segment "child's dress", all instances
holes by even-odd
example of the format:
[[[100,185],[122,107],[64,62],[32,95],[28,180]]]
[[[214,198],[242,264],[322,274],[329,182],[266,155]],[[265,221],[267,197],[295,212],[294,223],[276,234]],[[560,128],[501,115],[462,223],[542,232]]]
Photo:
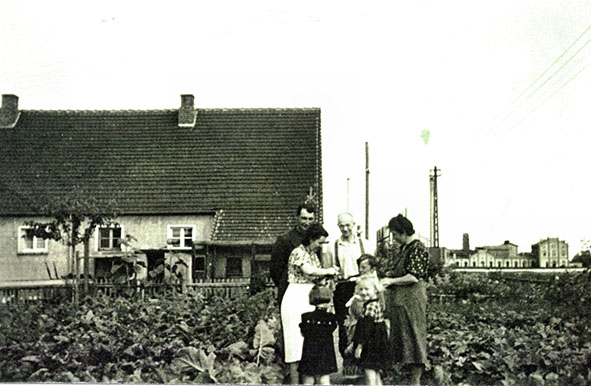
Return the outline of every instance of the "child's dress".
[[[348,309],[348,314],[345,321],[345,325],[347,332],[348,344],[352,343],[356,325],[358,320],[363,316],[364,304],[365,303],[359,295],[354,294],[345,305]],[[378,291],[378,298],[381,305],[384,305],[383,294],[384,289],[379,280],[376,271],[374,271],[361,275],[355,280],[358,281],[368,279],[373,280]],[[387,331],[389,331],[389,324],[386,320]]]
[[[363,315],[356,325],[353,341],[355,347],[362,345],[361,357],[357,361],[357,365],[363,368],[378,370],[386,370],[391,368],[392,364],[392,358],[390,346],[388,339],[388,329],[384,317],[384,308],[378,299],[371,299],[364,304]]]
[[[301,332],[304,339],[302,355],[298,369],[299,373],[310,376],[317,375],[324,375],[336,372],[337,368],[334,346],[333,333],[337,326],[336,315],[323,309],[317,309],[314,311],[302,314],[302,321],[300,325]]]

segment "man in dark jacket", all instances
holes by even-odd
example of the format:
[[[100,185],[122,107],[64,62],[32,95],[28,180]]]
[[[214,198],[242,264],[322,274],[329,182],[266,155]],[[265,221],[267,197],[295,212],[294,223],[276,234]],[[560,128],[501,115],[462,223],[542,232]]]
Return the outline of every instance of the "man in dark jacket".
[[[296,226],[287,232],[277,237],[277,239],[272,249],[270,267],[270,274],[271,278],[278,289],[278,296],[277,298],[279,307],[288,284],[287,279],[287,270],[289,257],[292,251],[301,244],[305,232],[315,219],[315,209],[313,205],[309,204],[303,204],[297,207],[296,216]]]

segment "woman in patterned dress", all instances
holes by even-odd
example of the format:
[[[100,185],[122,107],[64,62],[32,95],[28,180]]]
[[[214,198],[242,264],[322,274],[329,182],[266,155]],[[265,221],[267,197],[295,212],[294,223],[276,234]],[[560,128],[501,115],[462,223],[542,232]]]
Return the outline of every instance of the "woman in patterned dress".
[[[284,340],[285,362],[289,364],[290,381],[293,385],[299,383],[298,365],[301,358],[304,338],[301,334],[299,325],[303,313],[314,311],[315,307],[309,304],[309,294],[314,285],[314,281],[323,276],[330,276],[338,274],[338,267],[323,268],[316,252],[325,241],[329,233],[319,224],[312,224],[306,231],[301,245],[295,248],[290,255],[288,263],[288,285],[281,304],[281,318]]]
[[[400,253],[390,257],[384,264],[381,282],[386,289],[385,294],[386,306],[385,317],[390,320],[390,339],[394,362],[406,365],[410,371],[410,379],[408,383],[414,385],[419,385],[423,371],[428,362],[426,348],[427,325],[426,318],[426,308],[427,298],[425,281],[427,277],[427,270],[429,254],[424,244],[416,238],[412,223],[405,216],[399,215],[390,220],[388,226],[393,237],[401,246]]]

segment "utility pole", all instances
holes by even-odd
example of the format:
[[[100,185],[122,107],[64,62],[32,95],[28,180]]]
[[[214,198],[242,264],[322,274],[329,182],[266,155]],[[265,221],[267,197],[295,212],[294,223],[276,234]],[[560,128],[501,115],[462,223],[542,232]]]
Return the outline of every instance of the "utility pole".
[[[366,192],[365,215],[365,238],[369,240],[369,173],[370,175],[369,166],[369,151],[368,142],[365,142],[366,164]]]
[[[431,233],[430,238],[430,246],[432,247],[439,248],[439,232],[438,209],[437,177],[440,176],[440,170],[436,166],[431,170],[430,179],[430,229]]]
[[[350,179],[351,178],[347,177],[346,182],[346,210],[349,211],[350,191],[349,189],[350,185]]]

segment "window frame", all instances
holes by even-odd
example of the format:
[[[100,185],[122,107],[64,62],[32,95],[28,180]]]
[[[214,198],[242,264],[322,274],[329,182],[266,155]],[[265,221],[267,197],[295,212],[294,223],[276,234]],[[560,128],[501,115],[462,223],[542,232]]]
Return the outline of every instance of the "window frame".
[[[101,229],[108,229],[110,230],[117,228],[121,230],[120,240],[123,240],[125,235],[124,231],[124,227],[121,225],[115,226],[117,225],[111,225],[107,226],[97,226],[95,229],[95,251],[100,252],[116,251],[118,252],[123,250],[120,243],[119,248],[112,247],[110,248],[102,248],[100,245],[101,241],[101,237],[100,233]],[[112,246],[114,240],[113,235],[111,230],[109,241]]]
[[[33,229],[33,227],[24,225],[18,227],[18,233],[17,252],[21,254],[42,253],[47,253],[49,252],[48,248],[49,240],[47,239],[44,240],[39,238],[36,236],[32,236],[32,242],[33,248],[27,248],[25,235],[27,235],[25,231]],[[43,240],[44,244],[44,248],[37,248],[38,240]]]
[[[196,237],[196,224],[167,224],[167,243],[168,247],[172,250],[190,250],[194,244]],[[181,234],[179,238],[178,236],[179,242],[179,246],[175,246],[172,244],[168,243],[168,241],[174,239],[178,239],[173,236],[173,229],[177,228],[181,228]],[[191,234],[192,232],[191,239],[192,245],[188,246],[185,245],[185,240],[187,239],[184,235],[184,231],[187,227],[192,229]]]

